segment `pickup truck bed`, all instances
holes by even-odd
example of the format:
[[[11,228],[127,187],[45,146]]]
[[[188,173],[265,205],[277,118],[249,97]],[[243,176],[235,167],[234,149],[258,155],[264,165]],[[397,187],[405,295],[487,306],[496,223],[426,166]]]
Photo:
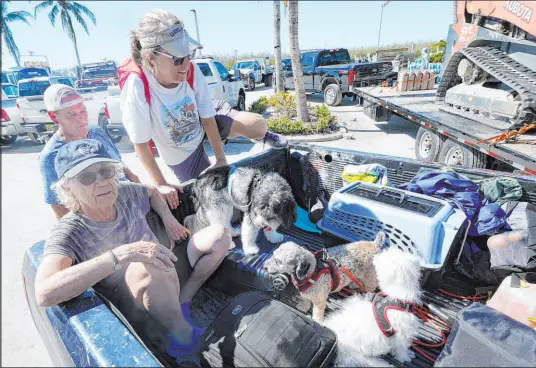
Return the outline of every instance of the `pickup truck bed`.
[[[176,362],[163,351],[163,346],[153,342],[146,336],[136,334],[133,329],[117,310],[91,289],[70,301],[46,309],[37,307],[34,295],[34,278],[43,250],[43,242],[39,242],[27,251],[23,264],[23,273],[26,291],[31,313],[55,365],[94,366],[108,365],[123,366],[179,366]],[[292,186],[297,203],[304,208],[310,208],[316,201],[317,194],[322,190],[330,194],[342,187],[341,171],[346,164],[379,163],[387,167],[390,180],[394,185],[407,182],[422,168],[440,169],[441,165],[402,158],[300,144],[291,146],[288,150],[270,150],[238,162],[236,166],[252,166],[277,171],[285,176]],[[296,291],[291,284],[283,292],[273,288],[270,276],[264,272],[263,265],[276,247],[266,242],[261,233],[258,240],[261,251],[255,256],[246,256],[242,253],[239,239],[235,239],[236,248],[230,251],[220,267],[193,299],[192,317],[200,326],[207,326],[230,298],[246,290],[255,290],[264,292],[292,306],[296,305]],[[423,280],[426,301],[433,303],[452,319],[457,311],[471,302],[453,298],[438,290],[446,290],[458,295],[475,295],[477,286],[453,272],[451,266],[453,256],[462,244],[454,244],[442,270],[425,272]],[[292,226],[288,231],[283,232],[286,237],[313,250],[343,244],[343,240],[326,234],[320,235],[308,233]],[[383,358],[394,365],[412,367],[431,367],[442,348],[421,347],[417,355],[410,363],[403,365],[388,357]],[[502,174],[519,180],[524,189],[522,200],[536,203],[536,177]],[[181,222],[193,209],[189,196],[192,185],[185,185],[185,192],[178,210],[174,214]],[[437,343],[441,341],[440,334],[426,323],[420,330],[419,340],[428,343]],[[497,176],[497,172],[459,167],[458,171],[473,179]],[[150,213],[147,220],[157,236],[163,235],[161,221],[154,213]],[[328,306],[328,313],[340,307],[340,300],[336,297],[331,297]],[[181,366],[195,366],[194,360],[181,361]]]
[[[536,133],[533,131],[519,137],[519,143],[503,143],[493,146],[488,143],[477,143],[477,141],[498,135],[508,125],[497,121],[495,126],[490,126],[486,120],[478,118],[471,119],[464,117],[462,112],[450,110],[442,111],[435,102],[436,89],[431,90],[399,92],[389,87],[354,87],[354,92],[364,100],[381,106],[413,123],[434,131],[446,137],[456,140],[465,145],[532,175],[536,175]]]

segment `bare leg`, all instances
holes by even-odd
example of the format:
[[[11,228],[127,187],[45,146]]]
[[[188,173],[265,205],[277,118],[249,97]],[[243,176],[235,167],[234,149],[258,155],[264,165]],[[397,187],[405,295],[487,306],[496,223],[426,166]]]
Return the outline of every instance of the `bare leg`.
[[[179,299],[181,303],[189,302],[202,285],[221,263],[231,245],[232,240],[229,230],[220,225],[213,225],[205,228],[193,235],[188,245],[188,257],[191,265],[195,265],[193,271],[187,281],[183,284]]]
[[[127,286],[131,293],[136,305],[147,310],[150,315],[163,326],[167,326],[169,331],[179,344],[187,345],[192,342],[192,328],[184,318],[181,310],[179,298],[180,290],[180,286],[177,273],[172,270],[168,272],[161,270],[150,264],[136,262],[130,264],[125,273],[125,281]]]
[[[242,111],[237,113],[234,119],[229,135],[229,137],[236,137],[238,136],[253,139],[260,139],[264,138],[267,130],[267,124],[265,119],[259,114],[248,112],[244,112]]]

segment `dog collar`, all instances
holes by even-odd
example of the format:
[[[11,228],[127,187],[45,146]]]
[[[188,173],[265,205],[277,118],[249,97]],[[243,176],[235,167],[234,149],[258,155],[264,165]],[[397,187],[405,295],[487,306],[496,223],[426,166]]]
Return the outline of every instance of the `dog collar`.
[[[233,175],[236,170],[236,168],[234,165],[232,166],[228,176],[227,191],[232,203],[236,206],[244,211],[248,209],[251,203],[251,200],[248,204],[244,205],[237,204],[234,200],[232,196],[232,183]]]
[[[415,306],[413,303],[405,302],[396,298],[391,297],[382,292],[377,293],[367,293],[365,299],[371,302],[373,312],[377,326],[386,337],[392,337],[396,332],[393,328],[387,316],[387,311],[391,309],[413,313]]]

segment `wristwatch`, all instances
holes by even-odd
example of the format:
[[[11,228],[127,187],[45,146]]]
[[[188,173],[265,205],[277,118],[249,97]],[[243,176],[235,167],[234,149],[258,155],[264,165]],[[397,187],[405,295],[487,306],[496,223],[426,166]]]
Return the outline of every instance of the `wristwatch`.
[[[111,253],[113,262],[114,271],[116,271],[122,268],[122,267],[119,261],[116,256],[113,252],[112,250],[108,251]]]

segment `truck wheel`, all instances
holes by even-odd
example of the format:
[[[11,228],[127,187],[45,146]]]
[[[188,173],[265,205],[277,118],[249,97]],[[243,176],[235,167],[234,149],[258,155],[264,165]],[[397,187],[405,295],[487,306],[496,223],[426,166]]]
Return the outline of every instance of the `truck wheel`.
[[[10,136],[2,136],[0,139],[0,143],[3,144],[7,145],[8,144],[12,144],[16,141],[18,136],[16,135],[12,135]]]
[[[417,160],[428,161],[436,161],[445,140],[442,135],[440,135],[431,130],[421,127],[418,131],[415,142],[415,152]]]
[[[266,75],[264,79],[265,79],[265,83],[264,81],[266,87],[271,87],[272,85],[273,78],[273,74],[268,74],[270,75]]]
[[[324,102],[329,106],[337,106],[341,103],[342,99],[342,94],[340,90],[340,86],[337,84],[328,84],[324,90]]]
[[[38,144],[39,145],[44,144],[44,141],[39,139],[39,136],[35,133],[29,133],[31,132],[27,133],[27,134],[30,139],[34,144]]]
[[[464,146],[456,141],[449,139],[447,139],[444,143],[441,149],[438,158],[438,162],[451,166],[457,165],[475,168],[486,168],[487,156],[481,152]]]
[[[100,114],[98,120],[98,124],[106,133],[113,143],[118,143],[122,140],[122,136],[111,133],[108,129],[108,121],[104,114]]]
[[[248,90],[252,91],[255,90],[255,81],[253,77],[250,77],[248,83]]]
[[[239,94],[238,102],[236,106],[236,110],[240,111],[244,111],[246,110],[245,101],[245,95],[243,94]]]

